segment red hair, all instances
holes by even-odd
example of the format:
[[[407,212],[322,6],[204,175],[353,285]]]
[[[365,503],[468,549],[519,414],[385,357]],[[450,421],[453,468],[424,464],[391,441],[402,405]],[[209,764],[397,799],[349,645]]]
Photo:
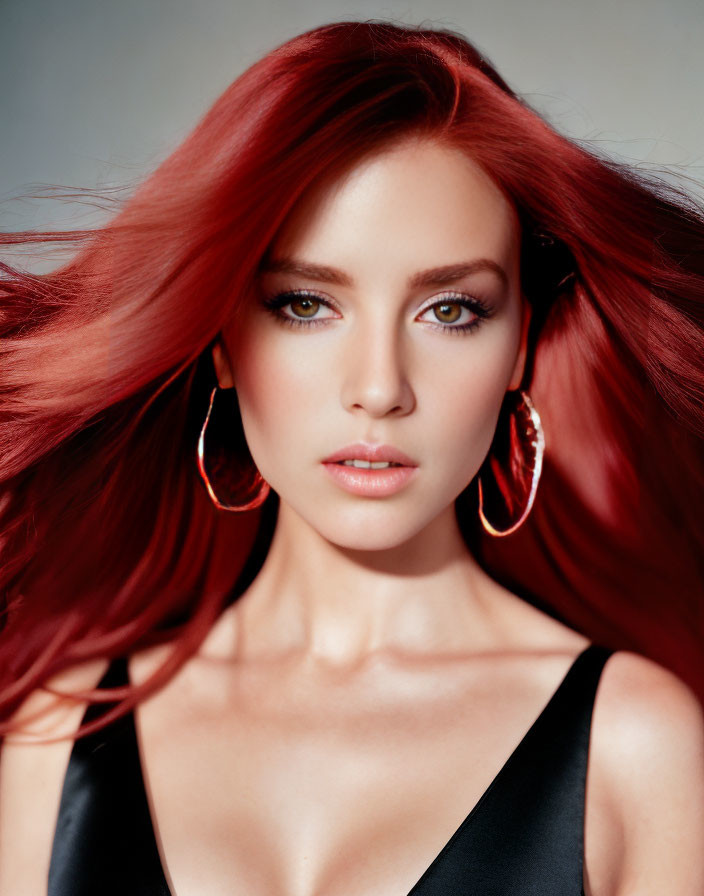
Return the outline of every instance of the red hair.
[[[522,596],[599,642],[648,655],[674,670],[703,697],[702,616],[704,537],[704,210],[684,191],[589,151],[560,135],[509,88],[482,54],[457,33],[375,22],[338,22],[296,36],[255,63],[226,90],[187,138],[103,227],[85,232],[0,234],[4,245],[66,241],[77,247],[72,260],[41,276],[3,264],[0,285],[0,568],[0,712],[6,718],[29,692],[71,663],[93,657],[112,657],[149,644],[172,640],[176,647],[167,664],[94,726],[106,723],[152,691],[192,655],[225,605],[237,598],[255,575],[271,536],[277,496],[252,513],[231,514],[214,508],[197,474],[196,443],[214,378],[209,349],[223,326],[235,319],[278,228],[305,188],[391,141],[418,134],[459,146],[481,165],[515,205],[523,226],[522,286],[533,307],[530,360],[523,380],[546,427],[546,457],[535,506],[520,531],[494,540],[477,526],[476,478],[457,501],[457,514],[468,543],[488,572]]]

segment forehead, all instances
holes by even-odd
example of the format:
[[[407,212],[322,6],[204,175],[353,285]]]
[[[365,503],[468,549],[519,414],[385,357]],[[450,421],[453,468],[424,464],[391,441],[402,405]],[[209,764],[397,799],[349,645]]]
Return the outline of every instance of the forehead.
[[[407,267],[411,262],[418,268],[457,261],[470,255],[486,255],[510,267],[517,257],[520,240],[520,224],[514,206],[486,172],[462,149],[425,138],[407,138],[391,147],[369,154],[338,176],[324,180],[308,190],[289,214],[272,245],[269,255],[287,254],[330,264],[353,265],[361,259],[393,265],[395,261]]]

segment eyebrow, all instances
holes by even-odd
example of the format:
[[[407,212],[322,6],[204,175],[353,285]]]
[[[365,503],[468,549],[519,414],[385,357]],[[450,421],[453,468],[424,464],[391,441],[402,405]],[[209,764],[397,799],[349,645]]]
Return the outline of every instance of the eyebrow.
[[[486,257],[469,261],[428,269],[417,272],[409,278],[408,285],[412,288],[427,286],[442,286],[456,281],[471,274],[482,271],[490,271],[498,275],[504,286],[508,287],[508,277],[504,269],[496,262]],[[327,266],[308,263],[289,257],[263,260],[259,273],[282,273],[302,275],[306,278],[352,288],[354,282],[350,276],[341,270]]]

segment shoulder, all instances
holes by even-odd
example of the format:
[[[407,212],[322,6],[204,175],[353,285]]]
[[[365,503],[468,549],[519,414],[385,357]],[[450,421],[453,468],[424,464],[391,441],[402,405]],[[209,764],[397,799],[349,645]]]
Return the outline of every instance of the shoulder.
[[[704,711],[701,703],[691,688],[673,673],[654,661],[630,651],[617,651],[606,661],[598,687],[593,717],[591,750],[597,763],[622,833],[623,850],[619,858],[619,877],[623,885],[615,892],[620,896],[668,892],[704,892],[704,861],[700,847],[704,837]]]
[[[71,735],[80,722],[86,703],[72,698],[71,694],[95,688],[108,666],[108,659],[96,658],[72,665],[52,676],[26,697],[10,719],[16,732],[7,735],[2,744],[3,748],[42,739]]]
[[[619,756],[632,758],[635,750],[642,759],[667,761],[668,755],[682,756],[688,749],[693,756],[701,756],[704,749],[704,708],[692,689],[675,674],[658,663],[639,654],[624,650],[617,650],[607,659],[598,688],[594,714],[599,714],[603,723],[600,734],[609,736],[610,752],[615,761]]]

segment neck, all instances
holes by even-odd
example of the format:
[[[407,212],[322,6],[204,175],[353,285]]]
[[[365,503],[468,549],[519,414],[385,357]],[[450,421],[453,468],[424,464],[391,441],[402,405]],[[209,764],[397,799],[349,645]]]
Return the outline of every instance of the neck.
[[[386,653],[420,656],[467,652],[488,641],[495,623],[497,593],[504,590],[484,572],[469,551],[461,535],[452,505],[405,543],[379,551],[350,550],[328,542],[289,506],[281,502],[272,542],[263,567],[254,582],[237,603],[238,655],[243,658],[275,658],[293,654],[323,665],[352,667],[375,655]]]

